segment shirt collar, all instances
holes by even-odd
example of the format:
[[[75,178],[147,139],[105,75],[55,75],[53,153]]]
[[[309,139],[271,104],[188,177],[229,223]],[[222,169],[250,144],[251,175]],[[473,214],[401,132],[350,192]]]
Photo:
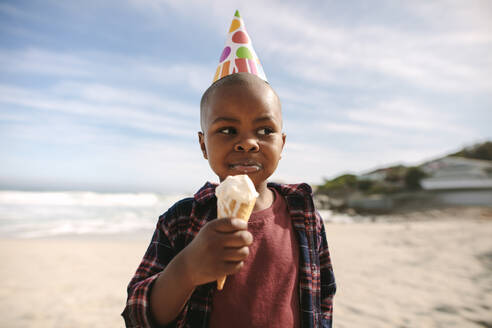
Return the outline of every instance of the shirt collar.
[[[215,195],[215,188],[219,185],[216,183],[214,183],[207,181],[204,186],[203,186],[195,193],[194,198],[198,203],[204,203],[216,196]]]

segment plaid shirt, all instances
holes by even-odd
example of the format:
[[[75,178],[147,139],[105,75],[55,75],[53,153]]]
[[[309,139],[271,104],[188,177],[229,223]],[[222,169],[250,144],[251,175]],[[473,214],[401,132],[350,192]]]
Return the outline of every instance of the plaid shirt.
[[[126,307],[122,313],[127,327],[159,327],[153,320],[150,310],[150,293],[153,283],[172,258],[189,244],[203,225],[217,217],[215,190],[217,185],[208,182],[191,198],[186,198],[176,203],[160,217],[151,242],[134,276],[128,286],[128,297]],[[321,217],[314,207],[311,188],[307,184],[287,185],[268,183],[268,187],[275,188],[285,198],[299,245],[300,267],[299,274],[300,318],[302,327],[332,327],[333,298],[336,288],[324,227]],[[216,289],[216,281],[197,287],[176,320],[168,326],[189,328],[194,327],[207,328],[212,306],[213,294]]]

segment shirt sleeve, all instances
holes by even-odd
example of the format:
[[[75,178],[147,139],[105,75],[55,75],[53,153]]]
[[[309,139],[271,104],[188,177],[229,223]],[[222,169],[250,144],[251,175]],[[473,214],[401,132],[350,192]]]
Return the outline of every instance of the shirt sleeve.
[[[323,327],[332,327],[333,309],[333,300],[336,290],[336,285],[332,265],[324,226],[323,221],[319,213],[316,210],[316,215],[320,226],[318,238],[318,251],[320,263],[321,287],[321,304]]]
[[[126,327],[132,327],[136,328],[147,327],[160,327],[154,322],[150,309],[150,294],[153,284],[158,276],[175,255],[175,251],[163,230],[160,219],[147,250],[127,288],[128,296],[126,306],[122,314]],[[166,326],[171,328],[176,323]]]

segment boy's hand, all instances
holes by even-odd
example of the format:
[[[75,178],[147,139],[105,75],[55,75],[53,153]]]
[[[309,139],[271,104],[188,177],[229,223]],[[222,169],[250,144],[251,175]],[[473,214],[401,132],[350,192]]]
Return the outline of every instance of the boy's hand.
[[[244,259],[249,255],[249,247],[253,240],[251,233],[247,231],[247,223],[240,219],[226,219],[217,219],[207,223],[201,229],[198,234],[188,246],[183,250],[186,266],[186,273],[190,278],[195,286],[214,281],[221,277],[234,273],[242,268]]]

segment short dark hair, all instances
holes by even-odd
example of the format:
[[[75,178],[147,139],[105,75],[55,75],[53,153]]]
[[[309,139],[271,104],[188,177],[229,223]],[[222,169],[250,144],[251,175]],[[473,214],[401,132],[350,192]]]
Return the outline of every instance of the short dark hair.
[[[203,131],[203,114],[208,104],[210,98],[220,87],[224,86],[241,85],[245,85],[252,84],[255,80],[259,80],[267,85],[274,93],[278,97],[277,93],[271,87],[269,83],[260,78],[253,74],[249,73],[235,73],[226,76],[220,79],[215,82],[206,90],[202,96],[200,104],[200,124]]]

